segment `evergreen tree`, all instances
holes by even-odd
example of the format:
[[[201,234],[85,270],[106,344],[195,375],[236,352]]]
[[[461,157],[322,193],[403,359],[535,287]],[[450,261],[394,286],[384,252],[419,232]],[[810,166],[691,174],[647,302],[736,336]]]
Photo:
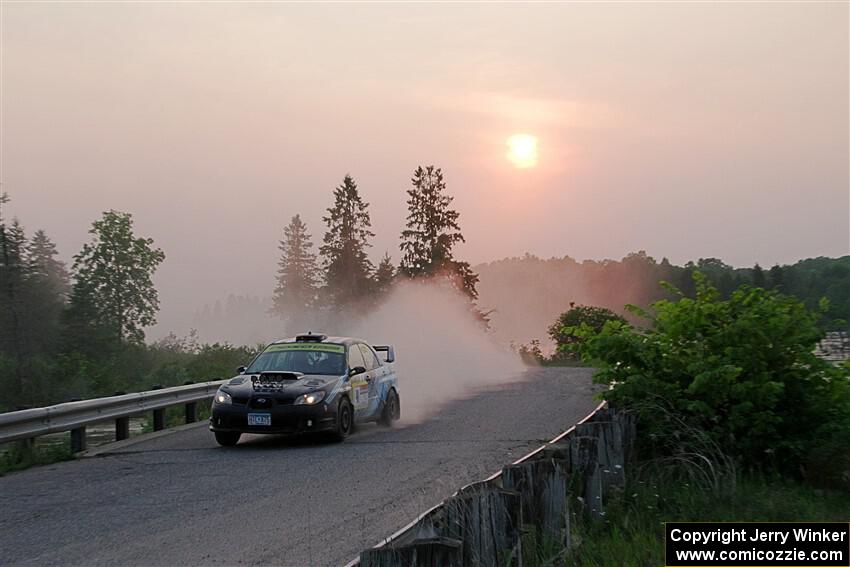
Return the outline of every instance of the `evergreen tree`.
[[[387,252],[381,260],[375,272],[374,278],[376,291],[379,295],[383,295],[388,292],[396,276],[396,272],[393,264],[391,258]]]
[[[764,271],[758,263],[756,263],[753,269],[752,278],[752,286],[760,288],[766,288],[766,282],[765,275]]]
[[[24,381],[26,361],[26,350],[24,324],[26,316],[25,310],[24,293],[26,288],[27,270],[25,259],[27,240],[23,229],[17,219],[12,220],[11,225],[7,225],[0,210],[0,352],[11,361],[11,379],[11,383],[3,385],[11,388],[5,392],[10,399],[21,400],[25,387]],[[8,202],[8,195],[4,193],[0,195],[0,209]]]
[[[280,241],[281,258],[278,265],[277,285],[274,291],[272,312],[280,317],[292,319],[310,307],[315,298],[318,286],[318,271],[315,255],[312,251],[313,245],[305,224],[297,213],[284,230],[284,239]]]
[[[132,228],[133,223],[131,214],[112,210],[104,213],[100,220],[94,222],[90,233],[93,237],[74,258],[75,283],[71,293],[69,330],[73,333],[87,333],[75,337],[75,342],[85,341],[89,333],[109,340],[115,347],[125,342],[140,343],[144,338],[144,328],[155,323],[155,316],[159,306],[158,295],[152,281],[153,274],[164,258],[164,254],[159,248],[153,248],[153,239],[135,237]]]
[[[334,190],[334,206],[327,209],[328,213],[323,219],[327,226],[320,252],[323,258],[326,288],[330,301],[339,309],[365,298],[371,290],[372,286],[371,274],[373,267],[365,252],[370,245],[369,238],[373,237],[367,203],[362,200],[354,180],[350,175],[346,175],[342,184]]]
[[[63,299],[67,297],[70,290],[69,275],[64,262],[57,259],[58,253],[54,244],[42,229],[34,233],[27,249],[27,262],[30,276],[34,281],[42,283],[53,290],[53,295]]]
[[[784,291],[784,271],[782,267],[777,264],[772,267],[769,271],[769,288],[774,289],[780,291]]]
[[[420,165],[415,171],[412,180],[413,187],[407,190],[408,198],[408,211],[406,229],[402,231],[402,241],[400,248],[403,254],[399,272],[411,278],[440,276],[449,278],[455,286],[464,292],[473,300],[477,298],[476,284],[479,278],[472,270],[467,262],[455,261],[452,250],[457,243],[465,241],[458,223],[459,213],[450,207],[453,198],[445,193],[446,187],[441,169],[431,165],[423,169]]]
[[[32,345],[32,353],[52,356],[57,350],[61,317],[70,288],[69,276],[64,263],[56,258],[58,254],[56,247],[43,230],[37,230],[30,241],[27,250],[26,260],[27,270],[27,291],[25,298],[27,317],[24,323],[28,343]]]

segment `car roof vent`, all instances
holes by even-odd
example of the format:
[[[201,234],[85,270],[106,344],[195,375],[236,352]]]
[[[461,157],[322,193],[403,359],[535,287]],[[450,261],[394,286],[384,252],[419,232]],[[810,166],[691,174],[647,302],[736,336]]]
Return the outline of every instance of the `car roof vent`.
[[[311,331],[307,331],[309,332],[306,334],[297,335],[295,339],[297,343],[298,342],[321,342],[328,338],[323,334],[315,334]]]

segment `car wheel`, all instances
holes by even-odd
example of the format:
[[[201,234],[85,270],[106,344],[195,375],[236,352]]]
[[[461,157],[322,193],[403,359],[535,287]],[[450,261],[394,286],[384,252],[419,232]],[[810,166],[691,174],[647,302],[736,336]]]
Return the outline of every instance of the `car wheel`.
[[[347,398],[344,397],[340,400],[337,412],[337,426],[333,436],[334,439],[338,441],[342,441],[351,434],[354,424],[353,410],[351,404]]]
[[[218,443],[222,446],[229,447],[235,446],[238,442],[242,434],[238,432],[215,432],[215,438]]]
[[[392,426],[392,423],[400,418],[400,400],[396,391],[393,388],[389,393],[380,418],[379,424],[387,427]]]

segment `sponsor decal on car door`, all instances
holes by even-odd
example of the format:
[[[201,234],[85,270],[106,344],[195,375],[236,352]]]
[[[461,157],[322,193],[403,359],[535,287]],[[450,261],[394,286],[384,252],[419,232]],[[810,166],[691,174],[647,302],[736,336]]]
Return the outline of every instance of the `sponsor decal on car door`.
[[[363,373],[353,376],[350,383],[351,387],[351,400],[355,410],[355,413],[360,414],[367,409],[369,400],[369,383],[368,379],[370,375],[368,371]],[[349,366],[352,369],[358,367],[367,368],[362,353],[357,345],[350,345],[348,354]]]

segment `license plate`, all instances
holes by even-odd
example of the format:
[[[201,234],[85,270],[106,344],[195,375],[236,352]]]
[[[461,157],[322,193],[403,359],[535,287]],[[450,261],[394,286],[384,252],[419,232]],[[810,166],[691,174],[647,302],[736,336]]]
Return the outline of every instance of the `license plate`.
[[[271,414],[267,413],[248,413],[248,426],[271,426]]]

